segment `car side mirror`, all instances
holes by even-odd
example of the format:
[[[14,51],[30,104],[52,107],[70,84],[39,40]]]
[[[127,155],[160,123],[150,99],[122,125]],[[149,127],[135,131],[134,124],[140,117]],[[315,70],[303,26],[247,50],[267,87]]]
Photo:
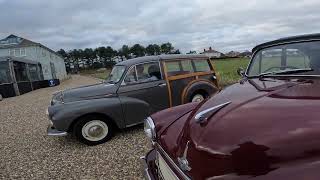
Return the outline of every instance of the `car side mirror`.
[[[241,67],[239,67],[237,71],[238,74],[242,77],[246,76],[245,75],[244,69]]]

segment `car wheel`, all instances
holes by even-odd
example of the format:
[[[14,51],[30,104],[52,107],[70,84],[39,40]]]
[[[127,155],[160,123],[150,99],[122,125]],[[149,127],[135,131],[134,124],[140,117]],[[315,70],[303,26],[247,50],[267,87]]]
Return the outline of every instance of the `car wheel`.
[[[74,127],[74,131],[73,131],[75,135],[79,140],[85,144],[92,146],[92,145],[96,145],[104,143],[111,139],[113,135],[113,129],[112,124],[108,121],[100,117],[86,117],[81,119],[76,123]]]
[[[191,102],[200,102],[204,100],[206,98],[201,94],[196,94],[191,98]]]

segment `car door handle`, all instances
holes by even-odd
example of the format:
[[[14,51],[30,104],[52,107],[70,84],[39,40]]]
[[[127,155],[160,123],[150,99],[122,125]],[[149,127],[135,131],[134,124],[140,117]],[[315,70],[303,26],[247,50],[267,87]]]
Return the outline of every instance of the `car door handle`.
[[[166,85],[166,83],[161,83],[157,86],[161,87],[165,87]]]

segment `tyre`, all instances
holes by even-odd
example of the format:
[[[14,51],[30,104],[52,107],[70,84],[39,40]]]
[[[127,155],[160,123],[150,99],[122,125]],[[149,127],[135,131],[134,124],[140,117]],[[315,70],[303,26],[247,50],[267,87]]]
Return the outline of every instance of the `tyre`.
[[[113,135],[114,128],[111,122],[111,121],[105,119],[105,118],[97,116],[88,116],[83,118],[82,118],[77,122],[76,123],[73,130],[74,134],[80,142],[84,143],[84,144],[92,146],[104,143],[111,139]]]
[[[204,100],[206,98],[201,94],[196,94],[192,96],[191,101],[192,102],[200,102]]]

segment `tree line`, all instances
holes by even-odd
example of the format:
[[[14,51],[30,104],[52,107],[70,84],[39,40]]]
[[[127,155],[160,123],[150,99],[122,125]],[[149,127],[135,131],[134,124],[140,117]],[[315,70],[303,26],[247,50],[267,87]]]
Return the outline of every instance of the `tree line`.
[[[160,45],[156,44],[150,44],[146,47],[140,44],[136,44],[131,47],[127,45],[123,45],[120,49],[116,50],[110,46],[104,47],[98,47],[94,49],[90,48],[80,49],[75,49],[67,51],[60,49],[57,53],[64,57],[67,63],[71,62],[75,64],[79,64],[79,61],[85,60],[87,64],[92,68],[96,62],[97,58],[102,62],[105,67],[112,66],[115,62],[112,60],[116,57],[122,60],[131,59],[131,58],[140,57],[148,55],[173,54],[180,54],[179,48],[177,51],[169,41]]]

